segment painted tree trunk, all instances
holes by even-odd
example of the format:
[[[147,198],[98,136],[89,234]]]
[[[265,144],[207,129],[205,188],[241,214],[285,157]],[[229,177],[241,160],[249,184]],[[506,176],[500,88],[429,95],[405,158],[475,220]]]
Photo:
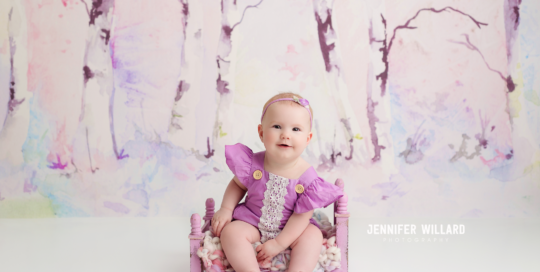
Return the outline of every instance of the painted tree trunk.
[[[504,7],[505,28],[506,36],[506,46],[507,52],[508,70],[506,79],[508,95],[508,103],[507,110],[510,117],[510,121],[513,125],[514,117],[519,110],[511,108],[510,104],[512,99],[517,100],[518,94],[512,94],[516,88],[516,84],[514,83],[513,76],[517,77],[516,73],[517,71],[516,67],[518,63],[518,48],[514,46],[519,37],[518,36],[520,20],[520,8],[521,0],[504,0]]]
[[[385,0],[380,1],[368,1],[366,2],[369,33],[369,39],[370,45],[368,71],[368,81],[366,89],[367,97],[367,114],[370,130],[369,136],[373,150],[371,161],[376,162],[381,160],[383,150],[386,150],[385,154],[388,154],[388,160],[393,160],[392,148],[387,138],[384,145],[382,136],[389,137],[390,133],[391,117],[387,114],[390,106],[389,97],[385,96],[386,90],[386,84],[388,76],[388,54],[387,45],[386,22],[384,15],[385,9]]]
[[[328,155],[321,154],[321,156],[329,156],[334,164],[335,162],[336,153],[340,152],[345,160],[351,160],[355,151],[359,151],[362,147],[360,141],[354,141],[356,134],[360,140],[361,133],[357,119],[353,112],[351,103],[348,94],[349,91],[343,77],[341,60],[341,56],[337,42],[337,35],[332,24],[332,9],[334,1],[329,1],[315,0],[313,2],[314,14],[317,25],[319,44],[325,67],[326,82],[333,101],[332,101],[338,115],[340,122],[337,129],[343,130],[344,139],[338,139],[335,144],[339,149]],[[315,130],[319,126],[315,123]]]
[[[0,160],[7,160],[16,165],[23,162],[23,157],[20,151],[26,139],[29,127],[29,101],[32,97],[32,93],[28,91],[27,82],[28,61],[27,42],[27,21],[24,6],[20,1],[13,0],[11,1],[2,1],[0,7],[2,14],[2,18],[8,21],[7,26],[7,36],[3,37],[0,36],[0,43],[9,45],[5,54],[0,56],[0,61],[8,63],[9,71],[2,72],[0,82],[5,82],[0,89],[2,105],[0,107]]]
[[[221,31],[218,44],[216,60],[217,66],[217,70],[216,89],[219,95],[216,113],[216,118],[211,138],[212,142],[208,138],[208,153],[204,156],[208,158],[213,155],[213,151],[212,147],[216,141],[226,140],[222,137],[226,137],[229,130],[231,132],[234,118],[233,111],[229,109],[232,102],[234,89],[234,83],[232,75],[234,74],[234,60],[231,54],[233,50],[232,35],[234,31],[243,21],[246,15],[250,10],[258,7],[264,0],[260,0],[254,4],[248,5],[243,8],[239,9],[238,5],[236,0],[221,0]],[[220,144],[219,146],[225,146]]]
[[[113,21],[114,0],[83,1],[88,15],[88,29],[82,67],[83,78],[80,114],[76,137],[74,143],[78,148],[87,149],[87,156],[83,156],[84,152],[74,153],[72,161],[78,169],[82,169],[93,173],[101,167],[96,162],[95,156],[105,156],[105,154],[100,154],[99,150],[113,151],[117,159],[121,159],[123,155],[118,149],[114,133],[113,100],[114,102],[113,68],[109,43],[111,36]],[[103,114],[103,110],[107,110],[108,114]],[[76,156],[78,153],[81,157]]]
[[[183,7],[183,44],[180,62],[181,64],[179,81],[174,99],[174,103],[171,114],[171,119],[169,129],[169,140],[177,146],[186,149],[195,149],[208,158],[213,155],[213,149],[210,148],[210,136],[212,132],[204,126],[197,126],[198,123],[213,123],[214,120],[211,115],[204,115],[208,111],[212,111],[215,106],[215,85],[208,87],[211,83],[215,79],[210,71],[215,69],[215,57],[214,50],[206,50],[204,40],[212,36],[209,32],[203,32],[204,17],[210,12],[203,2],[197,1],[188,2],[187,0],[180,0]],[[201,137],[195,137],[198,135],[209,135],[203,138]],[[207,54],[212,60],[208,61]]]
[[[169,128],[169,132],[183,129],[181,124],[182,120],[181,109],[179,105],[178,105],[180,100],[183,96],[190,88],[190,83],[187,82],[185,75],[188,71],[186,64],[185,54],[187,37],[186,36],[188,21],[187,21],[189,14],[189,6],[187,0],[179,0],[179,1],[183,7],[182,11],[183,11],[182,17],[183,17],[182,23],[183,27],[183,31],[184,45],[181,50],[181,58],[179,61],[181,64],[181,69],[180,78],[176,92],[175,101],[171,115],[171,123]]]

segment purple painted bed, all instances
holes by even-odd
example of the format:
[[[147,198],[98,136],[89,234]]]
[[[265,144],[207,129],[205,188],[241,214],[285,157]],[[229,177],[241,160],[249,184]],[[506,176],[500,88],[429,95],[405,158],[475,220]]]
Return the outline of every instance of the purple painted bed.
[[[201,260],[197,254],[197,250],[202,246],[204,236],[204,232],[210,229],[210,223],[214,213],[215,202],[211,197],[206,200],[206,214],[202,219],[204,220],[205,224],[201,227],[201,217],[196,213],[191,216],[191,232],[188,236],[190,240],[190,272],[201,272],[205,271],[204,267]],[[342,258],[341,259],[341,267],[332,271],[333,272],[348,272],[348,226],[350,214],[347,211],[347,204],[348,198],[346,193],[344,191],[344,196],[338,199],[334,204],[334,224],[336,227],[336,239],[337,247],[340,248]],[[341,179],[337,179],[335,184],[343,190],[344,190],[344,183]],[[267,270],[261,269],[262,272]]]

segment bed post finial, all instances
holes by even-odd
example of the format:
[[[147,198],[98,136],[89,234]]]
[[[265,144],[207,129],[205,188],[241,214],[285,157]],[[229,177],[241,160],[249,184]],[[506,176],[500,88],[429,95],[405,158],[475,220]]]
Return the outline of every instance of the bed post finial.
[[[215,203],[213,199],[214,198],[208,198],[206,201],[206,213],[203,219],[206,221],[208,221],[212,219],[214,214]]]
[[[335,213],[342,214],[349,214],[347,210],[348,201],[348,197],[344,189],[344,182],[342,179],[338,178],[335,183],[336,186],[340,187],[343,191],[344,195],[342,197],[337,200],[337,206],[335,210]]]
[[[201,233],[201,228],[200,230],[201,224],[201,219],[199,215],[200,214],[194,213],[196,214],[192,214],[191,219],[191,234],[189,235],[200,235]]]
[[[348,201],[348,197],[346,193],[344,191],[344,196],[343,196],[339,199],[338,200],[338,207],[336,212],[339,214],[349,214],[347,210]]]
[[[339,187],[343,190],[344,190],[344,183],[342,179],[340,178],[338,178],[335,183],[335,185]]]

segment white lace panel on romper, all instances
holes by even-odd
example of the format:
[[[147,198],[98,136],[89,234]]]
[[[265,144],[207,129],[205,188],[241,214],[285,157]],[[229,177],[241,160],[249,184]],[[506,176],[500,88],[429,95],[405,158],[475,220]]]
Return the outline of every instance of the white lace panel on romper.
[[[269,179],[266,184],[266,189],[264,193],[263,206],[261,210],[262,214],[258,227],[262,234],[261,243],[264,243],[268,240],[276,238],[281,231],[279,228],[283,214],[282,212],[284,208],[285,200],[285,196],[287,193],[287,187],[289,183],[289,179],[269,173]]]

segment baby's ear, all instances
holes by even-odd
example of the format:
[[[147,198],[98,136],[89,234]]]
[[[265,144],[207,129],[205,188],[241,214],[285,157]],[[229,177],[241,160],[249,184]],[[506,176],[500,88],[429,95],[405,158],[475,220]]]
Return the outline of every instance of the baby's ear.
[[[313,133],[311,130],[308,135],[307,141],[308,145],[311,140],[313,135]]]
[[[259,136],[261,139],[262,141],[263,132],[262,128],[262,124],[259,124],[258,127],[258,132]]]

